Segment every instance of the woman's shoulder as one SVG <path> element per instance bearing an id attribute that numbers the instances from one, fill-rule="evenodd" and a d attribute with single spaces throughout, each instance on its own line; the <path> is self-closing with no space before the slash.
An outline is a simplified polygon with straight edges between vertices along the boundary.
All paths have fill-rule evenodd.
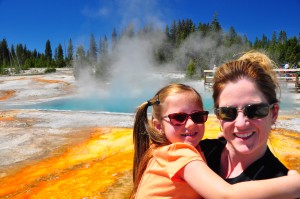
<path id="1" fill-rule="evenodd" d="M 272 153 L 268 147 L 263 157 L 252 163 L 245 171 L 246 174 L 250 176 L 256 176 L 252 178 L 256 180 L 259 179 L 265 179 L 288 175 L 287 174 L 288 170 L 284 164 L 276 157 Z"/>

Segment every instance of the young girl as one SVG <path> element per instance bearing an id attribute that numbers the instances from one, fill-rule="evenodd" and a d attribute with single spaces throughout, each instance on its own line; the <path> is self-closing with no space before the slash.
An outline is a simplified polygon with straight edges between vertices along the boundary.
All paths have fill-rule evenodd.
<path id="1" fill-rule="evenodd" d="M 196 198 L 239 198 L 270 198 L 279 197 L 292 198 L 300 195 L 300 175 L 296 174 L 271 180 L 238 183 L 234 185 L 230 185 L 223 180 L 208 167 L 205 162 L 198 144 L 203 136 L 205 128 L 204 124 L 208 116 L 208 112 L 203 110 L 203 105 L 201 97 L 194 89 L 189 86 L 181 84 L 171 84 L 158 91 L 154 98 L 144 103 L 139 106 L 136 114 L 133 133 L 134 146 L 135 152 L 134 156 L 133 175 L 134 188 L 131 198 Z M 151 123 L 148 122 L 147 110 L 149 106 L 153 106 Z"/>

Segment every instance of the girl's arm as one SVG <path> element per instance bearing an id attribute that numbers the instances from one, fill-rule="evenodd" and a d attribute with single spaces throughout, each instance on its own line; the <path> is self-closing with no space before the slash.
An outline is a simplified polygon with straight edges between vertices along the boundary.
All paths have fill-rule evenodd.
<path id="1" fill-rule="evenodd" d="M 261 180 L 242 182 L 232 185 L 231 185 L 225 181 L 208 167 L 205 162 L 199 161 L 193 161 L 184 166 L 182 176 L 187 183 L 198 193 L 205 198 L 286 198 L 295 198 L 300 197 L 300 176 L 297 172 L 291 173 L 287 176 L 281 177 L 265 180 Z"/>

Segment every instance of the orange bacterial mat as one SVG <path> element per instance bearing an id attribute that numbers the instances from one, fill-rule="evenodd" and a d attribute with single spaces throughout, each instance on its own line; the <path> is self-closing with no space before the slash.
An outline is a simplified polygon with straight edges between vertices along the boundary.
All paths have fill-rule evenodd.
<path id="1" fill-rule="evenodd" d="M 81 198 L 128 198 L 132 185 L 132 172 L 131 174 L 133 156 L 132 133 L 132 128 L 93 128 L 82 142 L 70 145 L 65 149 L 58 152 L 54 152 L 51 157 L 33 162 L 30 166 L 25 166 L 21 169 L 10 175 L 0 178 L 0 198 L 68 198 L 72 199 Z M 300 138 L 299 133 L 280 129 L 271 133 L 268 145 L 274 153 L 285 165 L 291 169 L 295 169 L 300 172 L 299 158 L 300 150 Z M 215 138 L 220 131 L 218 121 L 214 118 L 210 118 L 206 125 L 206 133 L 204 138 Z"/>

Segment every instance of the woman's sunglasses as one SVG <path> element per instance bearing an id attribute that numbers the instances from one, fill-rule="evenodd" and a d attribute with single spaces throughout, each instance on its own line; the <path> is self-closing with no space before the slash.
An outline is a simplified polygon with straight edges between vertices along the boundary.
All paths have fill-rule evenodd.
<path id="1" fill-rule="evenodd" d="M 170 114 L 166 116 L 163 116 L 163 118 L 168 118 L 170 119 L 170 123 L 175 126 L 180 126 L 186 124 L 187 121 L 190 117 L 192 121 L 197 124 L 201 124 L 206 122 L 208 117 L 209 112 L 207 111 L 198 111 L 190 114 L 184 113 L 176 113 Z"/>
<path id="2" fill-rule="evenodd" d="M 242 108 L 232 107 L 220 107 L 215 109 L 214 111 L 217 117 L 218 117 L 222 120 L 227 121 L 234 121 L 237 117 L 239 109 L 240 110 L 242 110 L 244 115 L 248 117 L 250 119 L 256 119 L 266 117 L 269 113 L 270 108 L 274 108 L 274 104 L 270 105 L 265 103 L 260 103 L 258 104 L 251 104 L 247 105 Z"/>

